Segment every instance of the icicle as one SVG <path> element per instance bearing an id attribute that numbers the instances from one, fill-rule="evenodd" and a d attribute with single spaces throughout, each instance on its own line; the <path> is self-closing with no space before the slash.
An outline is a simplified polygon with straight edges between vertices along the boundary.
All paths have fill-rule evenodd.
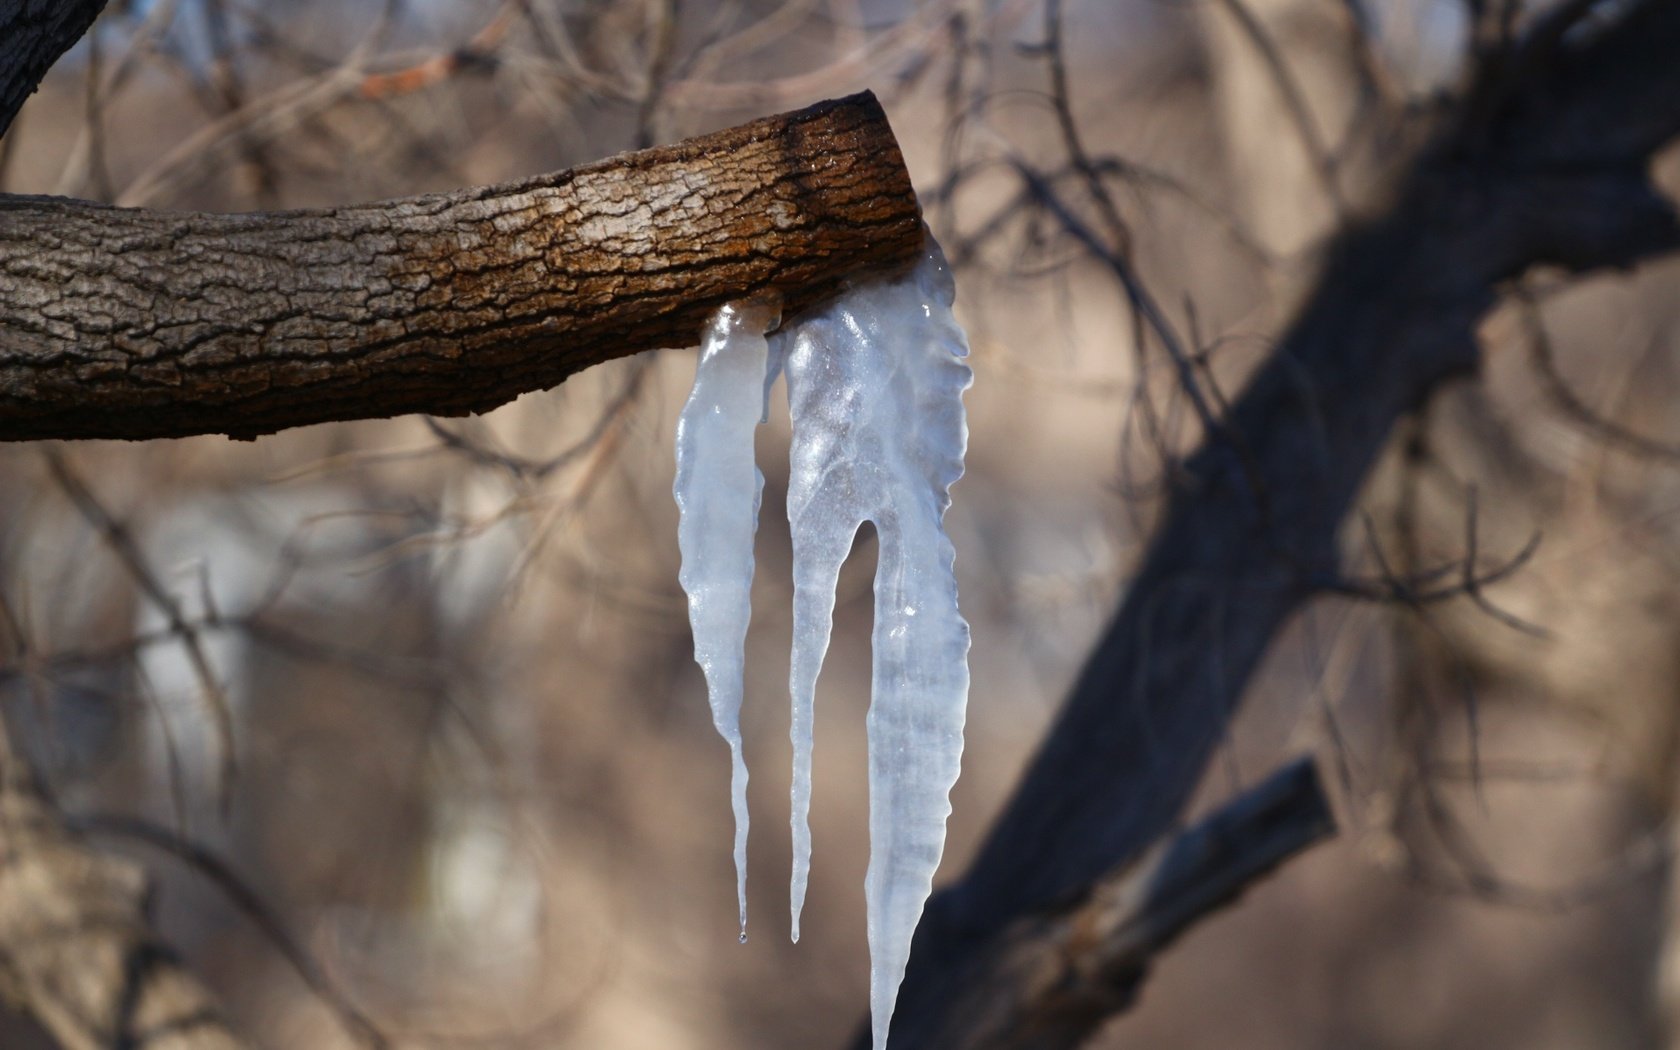
<path id="1" fill-rule="evenodd" d="M 793 428 L 788 505 L 794 552 L 794 637 L 790 681 L 794 759 L 792 915 L 795 941 L 807 882 L 810 855 L 809 810 L 814 685 L 829 643 L 838 572 L 863 521 L 872 521 L 878 534 L 872 689 L 868 726 L 871 853 L 866 882 L 874 1046 L 882 1049 L 914 933 L 942 851 L 950 790 L 958 776 L 968 684 L 969 629 L 957 611 L 953 548 L 942 527 L 949 487 L 962 473 L 967 431 L 961 396 L 972 380 L 966 339 L 950 312 L 955 289 L 939 247 L 930 239 L 915 271 L 897 280 L 861 283 L 795 327 L 785 363 Z"/>
<path id="2" fill-rule="evenodd" d="M 776 308 L 759 303 L 732 303 L 715 312 L 705 329 L 695 382 L 677 425 L 675 496 L 679 509 L 680 582 L 688 597 L 696 660 L 705 674 L 714 724 L 729 746 L 732 759 L 731 791 L 736 827 L 734 844 L 741 941 L 746 942 L 746 848 L 749 822 L 746 797 L 747 775 L 738 720 L 744 684 L 744 643 L 750 616 L 750 590 L 754 566 L 753 549 L 763 480 L 754 463 L 753 431 L 764 413 L 763 393 L 768 369 L 768 348 L 764 332 L 778 321 Z"/>

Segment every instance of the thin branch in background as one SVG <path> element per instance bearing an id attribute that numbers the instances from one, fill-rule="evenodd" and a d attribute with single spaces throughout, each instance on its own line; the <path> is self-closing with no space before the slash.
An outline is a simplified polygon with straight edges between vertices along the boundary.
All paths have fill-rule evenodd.
<path id="1" fill-rule="evenodd" d="M 1573 422 L 1605 445 L 1641 458 L 1670 462 L 1680 461 L 1680 444 L 1661 441 L 1639 433 L 1596 411 L 1577 394 L 1562 374 L 1557 359 L 1556 348 L 1546 327 L 1539 303 L 1531 293 L 1520 288 L 1514 293 L 1525 326 L 1530 360 L 1549 400 Z"/>
<path id="2" fill-rule="evenodd" d="M 490 20 L 466 42 L 450 50 L 439 52 L 398 69 L 385 72 L 370 72 L 363 77 L 358 88 L 363 98 L 384 99 L 421 91 L 462 73 L 494 71 L 500 61 L 500 51 L 517 16 L 524 5 L 518 0 L 505 0 Z"/>
<path id="3" fill-rule="evenodd" d="M 1023 159 L 1013 161 L 1016 172 L 1040 201 L 1060 222 L 1064 231 L 1070 234 L 1114 275 L 1131 307 L 1133 323 L 1141 329 L 1133 342 L 1141 349 L 1145 342 L 1140 331 L 1146 327 L 1163 347 L 1178 380 L 1178 388 L 1188 398 L 1204 431 L 1216 447 L 1233 458 L 1240 474 L 1244 476 L 1261 520 L 1269 520 L 1267 490 L 1250 448 L 1214 413 L 1198 378 L 1194 362 L 1146 286 L 1123 257 L 1103 242 L 1060 198 L 1053 188 Z"/>
<path id="4" fill-rule="evenodd" d="M 88 66 L 84 79 L 84 121 L 88 131 L 88 183 L 97 199 L 110 199 L 114 192 L 105 153 L 105 123 L 100 88 L 104 63 L 103 35 L 100 30 L 100 26 L 97 22 L 85 37 L 89 45 Z"/>
<path id="5" fill-rule="evenodd" d="M 179 603 L 153 572 L 126 525 L 112 515 L 70 465 L 58 447 L 50 445 L 43 449 L 42 456 L 54 481 L 95 531 L 100 534 L 139 590 L 165 617 L 171 632 L 178 637 L 200 687 L 202 697 L 214 723 L 218 744 L 217 800 L 224 817 L 229 814 L 237 771 L 236 735 L 230 701 L 207 656 L 198 633 L 184 613 Z"/>
<path id="6" fill-rule="evenodd" d="M 159 0 L 152 5 L 139 25 L 125 34 L 122 54 L 113 62 L 103 60 L 91 62 L 83 120 L 54 185 L 54 194 L 79 196 L 88 194 L 90 185 L 98 199 L 110 200 L 115 194 L 105 159 L 105 113 L 112 101 L 147 65 L 147 59 L 163 53 L 166 35 L 175 15 L 178 0 Z M 88 35 L 90 43 L 104 39 L 96 30 Z M 110 68 L 101 78 L 93 67 Z"/>
<path id="7" fill-rule="evenodd" d="M 219 116 L 240 111 L 245 103 L 247 92 L 239 58 L 229 29 L 226 0 L 205 0 L 200 7 L 211 51 L 208 67 L 208 80 L 220 105 Z M 273 154 L 268 144 L 241 133 L 235 148 L 240 158 L 238 173 L 249 186 L 249 194 L 259 210 L 270 210 L 278 205 L 278 179 Z"/>
<path id="8" fill-rule="evenodd" d="M 395 0 L 385 0 L 371 26 L 336 65 L 315 75 L 301 77 L 251 100 L 200 128 L 135 177 L 115 200 L 120 206 L 135 207 L 152 204 L 199 184 L 230 158 L 282 137 L 353 95 L 394 24 Z"/>
<path id="9" fill-rule="evenodd" d="M 1513 578 L 1537 554 L 1543 534 L 1536 529 L 1518 552 L 1485 572 L 1478 571 L 1477 513 L 1474 490 L 1472 486 L 1466 513 L 1466 554 L 1429 569 L 1416 569 L 1412 555 L 1407 556 L 1408 569 L 1396 570 L 1385 552 L 1374 520 L 1368 512 L 1360 514 L 1368 550 L 1379 569 L 1376 579 L 1361 579 L 1341 574 L 1310 579 L 1316 590 L 1351 598 L 1403 605 L 1414 609 L 1466 597 L 1499 622 L 1533 637 L 1546 638 L 1548 632 L 1492 605 L 1483 592 L 1485 587 Z M 1451 583 L 1437 586 L 1440 580 L 1457 577 Z"/>
<path id="10" fill-rule="evenodd" d="M 818 69 L 765 80 L 712 81 L 704 79 L 680 79 L 669 85 L 668 96 L 691 110 L 751 109 L 774 108 L 792 101 L 831 93 L 842 85 L 854 85 L 892 76 L 892 71 L 925 67 L 925 61 L 953 14 L 960 9 L 960 0 L 931 0 L 915 5 L 911 15 L 869 36 L 863 45 L 842 54 Z M 1030 11 L 1036 0 L 1003 0 L 988 17 L 990 28 L 1001 32 L 1010 28 Z"/>
<path id="11" fill-rule="evenodd" d="M 1542 770 L 1493 765 L 1478 757 L 1467 769 L 1449 767 L 1442 771 L 1421 762 L 1405 793 L 1417 797 L 1426 826 L 1445 855 L 1446 867 L 1431 862 L 1397 830 L 1390 830 L 1390 842 L 1400 847 L 1399 854 L 1378 852 L 1378 862 L 1410 883 L 1439 894 L 1468 897 L 1494 906 L 1547 915 L 1565 914 L 1600 900 L 1658 872 L 1673 856 L 1673 817 L 1665 817 L 1639 833 L 1595 871 L 1563 886 L 1540 886 L 1522 882 L 1499 872 L 1434 783 L 1437 778 L 1470 782 L 1479 797 L 1491 777 L 1509 778 L 1515 775 L 1531 781 L 1539 774 L 1549 779 L 1559 774 L 1581 777 L 1584 771 Z"/>
<path id="12" fill-rule="evenodd" d="M 648 33 L 653 37 L 644 56 L 643 86 L 639 94 L 635 127 L 634 148 L 647 148 L 659 140 L 662 134 L 661 116 L 676 59 L 681 0 L 649 0 L 661 6 Z"/>
<path id="13" fill-rule="evenodd" d="M 1522 619 L 1494 604 L 1485 594 L 1484 587 L 1512 574 L 1538 550 L 1542 533 L 1536 530 L 1525 547 L 1500 570 L 1496 570 L 1498 575 L 1478 576 L 1476 569 L 1478 557 L 1478 490 L 1472 485 L 1467 496 L 1465 540 L 1466 546 L 1460 585 L 1464 592 L 1479 609 L 1506 626 L 1535 638 L 1545 639 L 1550 637 L 1550 633 L 1542 627 Z"/>
<path id="14" fill-rule="evenodd" d="M 1344 615 L 1337 618 L 1328 653 L 1322 650 L 1319 641 L 1318 621 L 1321 605 L 1316 603 L 1303 611 L 1300 624 L 1302 638 L 1301 653 L 1305 677 L 1310 681 L 1310 692 L 1324 726 L 1336 772 L 1336 782 L 1344 799 L 1356 798 L 1364 770 L 1356 768 L 1357 763 L 1352 745 L 1337 713 L 1337 695 L 1327 684 L 1332 661 L 1343 650 L 1340 642 L 1352 618 Z M 1352 661 L 1343 661 L 1344 668 Z"/>
<path id="15" fill-rule="evenodd" d="M 423 417 L 426 426 L 446 449 L 460 454 L 479 465 L 493 467 L 520 481 L 541 481 L 591 452 L 624 415 L 634 410 L 653 360 L 651 355 L 642 355 L 633 361 L 617 393 L 609 399 L 587 432 L 579 441 L 551 457 L 541 460 L 526 459 L 476 442 L 432 416 Z"/>
<path id="16" fill-rule="evenodd" d="M 1377 29 L 1367 7 L 1367 0 L 1341 0 L 1340 5 L 1347 31 L 1348 48 L 1355 61 L 1354 66 L 1360 78 L 1362 99 L 1365 105 L 1373 106 L 1380 112 L 1400 112 L 1404 107 L 1405 92 L 1377 48 Z"/>
<path id="17" fill-rule="evenodd" d="M 1412 706 L 1398 705 L 1392 709 L 1411 718 L 1410 733 L 1399 734 L 1405 744 L 1400 753 L 1410 756 L 1411 766 L 1402 776 L 1409 777 L 1424 766 L 1436 723 L 1428 709 L 1416 703 L 1434 695 L 1428 675 L 1443 663 L 1452 673 L 1465 715 L 1465 731 L 1473 788 L 1481 799 L 1481 698 L 1466 662 L 1455 643 L 1436 620 L 1429 616 L 1423 603 L 1402 601 L 1392 627 L 1397 639 L 1411 639 L 1415 650 L 1431 643 L 1441 658 L 1427 663 L 1423 658 L 1401 660 L 1396 675 L 1396 694 L 1415 701 Z M 1419 574 L 1425 559 L 1420 521 L 1422 484 L 1427 469 L 1445 470 L 1435 453 L 1427 426 L 1431 413 L 1427 404 L 1405 417 L 1400 427 L 1402 454 L 1401 488 L 1393 519 L 1397 556 L 1405 572 Z M 1385 557 L 1373 517 L 1363 513 L 1362 518 L 1371 552 L 1386 578 L 1396 576 Z M 1530 555 L 1538 543 L 1538 531 L 1529 540 Z M 1513 574 L 1527 558 L 1509 567 Z M 1394 819 L 1399 820 L 1400 809 L 1394 809 Z"/>
<path id="18" fill-rule="evenodd" d="M 377 1025 L 339 989 L 288 930 L 286 924 L 253 887 L 227 862 L 210 849 L 180 834 L 137 817 L 118 814 L 89 814 L 66 818 L 66 825 L 78 833 L 94 837 L 107 837 L 147 846 L 175 858 L 209 883 L 262 934 L 316 998 L 328 1008 L 352 1042 L 370 1050 L 387 1050 L 392 1044 Z"/>
<path id="19" fill-rule="evenodd" d="M 1088 195 L 1103 219 L 1112 242 L 1112 252 L 1129 260 L 1132 252 L 1132 237 L 1130 229 L 1120 214 L 1085 146 L 1078 124 L 1073 115 L 1063 40 L 1062 0 L 1046 0 L 1044 10 L 1045 53 L 1051 82 L 1050 98 L 1063 143 L 1075 168 L 1083 177 Z"/>
<path id="20" fill-rule="evenodd" d="M 1339 183 L 1335 158 L 1322 139 L 1304 93 L 1284 58 L 1260 21 L 1242 0 L 1219 0 L 1259 56 L 1272 79 L 1308 159 L 1339 225 L 1346 221 L 1347 205 Z M 1053 5 L 1060 0 L 1048 0 Z"/>
<path id="21" fill-rule="evenodd" d="M 1156 336 L 1177 374 L 1181 390 L 1190 401 L 1205 434 L 1215 439 L 1233 455 L 1253 494 L 1262 521 L 1269 517 L 1266 493 L 1258 466 L 1246 444 L 1216 416 L 1202 389 L 1194 367 L 1177 334 L 1130 261 L 1131 234 L 1085 145 L 1072 111 L 1065 61 L 1061 0 L 1045 0 L 1045 52 L 1051 79 L 1051 96 L 1064 147 L 1076 169 L 1082 173 L 1088 195 L 1106 223 L 1112 243 L 1106 245 L 1067 208 L 1029 165 L 1017 160 L 1017 170 L 1058 217 L 1064 227 L 1104 263 L 1122 286 L 1132 309 L 1135 330 L 1134 343 L 1141 363 L 1146 344 L 1141 332 L 1145 327 Z"/>

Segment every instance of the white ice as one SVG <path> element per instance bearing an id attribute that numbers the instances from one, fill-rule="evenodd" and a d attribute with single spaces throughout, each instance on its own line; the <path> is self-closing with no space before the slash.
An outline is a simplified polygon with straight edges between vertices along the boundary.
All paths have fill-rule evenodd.
<path id="1" fill-rule="evenodd" d="M 968 432 L 961 397 L 972 381 L 966 338 L 951 313 L 955 286 L 937 245 L 930 237 L 918 266 L 900 279 L 862 282 L 792 328 L 785 364 L 793 430 L 788 498 L 794 557 L 794 637 L 790 680 L 794 758 L 792 915 L 795 940 L 809 871 L 813 690 L 829 642 L 838 572 L 863 521 L 872 521 L 878 537 L 871 707 L 867 718 L 871 851 L 866 884 L 874 1046 L 882 1049 L 911 944 L 942 851 L 951 789 L 959 772 L 968 685 L 969 628 L 958 612 L 952 546 L 942 527 L 951 485 L 962 473 Z"/>
<path id="2" fill-rule="evenodd" d="M 754 429 L 763 415 L 769 351 L 764 332 L 779 319 L 773 306 L 735 302 L 719 309 L 707 323 L 693 389 L 678 419 L 674 492 L 679 509 L 680 582 L 688 597 L 695 656 L 705 675 L 714 724 L 729 746 L 732 758 L 731 793 L 736 826 L 734 846 L 741 939 L 746 939 L 747 780 L 739 718 L 744 682 L 744 644 L 750 616 L 749 598 L 754 565 L 753 550 L 763 479 L 754 462 Z"/>
<path id="3" fill-rule="evenodd" d="M 951 313 L 955 285 L 931 236 L 915 269 L 899 278 L 861 282 L 767 341 L 762 334 L 777 321 L 771 308 L 730 303 L 707 325 L 695 385 L 678 424 L 676 497 L 680 510 L 681 582 L 688 596 L 696 658 L 705 672 L 715 724 L 732 749 L 738 898 L 745 927 L 746 776 L 739 722 L 755 531 L 763 481 L 753 462 L 753 428 L 764 416 L 771 381 L 785 367 L 792 422 L 788 507 L 794 554 L 794 641 L 790 675 L 794 759 L 792 931 L 796 941 L 809 872 L 812 729 L 815 684 L 829 643 L 838 573 L 863 522 L 873 522 L 878 540 L 871 704 L 868 719 L 871 854 L 866 881 L 874 1045 L 882 1050 L 914 933 L 942 852 L 951 789 L 959 772 L 968 685 L 969 629 L 958 612 L 953 548 L 942 527 L 951 485 L 961 476 L 968 432 L 961 397 L 972 381 L 966 338 Z"/>

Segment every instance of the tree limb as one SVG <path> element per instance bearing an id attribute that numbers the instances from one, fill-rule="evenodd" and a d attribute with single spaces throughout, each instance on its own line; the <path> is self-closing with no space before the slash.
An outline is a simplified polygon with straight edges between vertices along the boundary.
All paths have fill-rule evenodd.
<path id="1" fill-rule="evenodd" d="M 1680 247 L 1680 223 L 1647 177 L 1652 154 L 1680 131 L 1680 3 L 1651 0 L 1632 6 L 1617 25 L 1566 48 L 1498 93 L 1478 92 L 1413 165 L 1383 215 L 1345 233 L 1329 250 L 1317 287 L 1216 433 L 1185 463 L 1183 476 L 1137 575 L 1047 737 L 966 875 L 928 903 L 891 1029 L 895 1047 L 963 1047 L 954 1037 L 968 983 L 987 970 L 1009 924 L 1087 886 L 1159 840 L 1177 819 L 1242 700 L 1244 685 L 1284 623 L 1338 567 L 1337 530 L 1396 421 L 1443 382 L 1477 367 L 1474 326 L 1494 302 L 1499 284 L 1539 264 L 1578 270 L 1625 265 Z"/>
<path id="2" fill-rule="evenodd" d="M 82 37 L 105 7 L 107 0 L 0 0 L 0 135 L 4 135 L 24 103 L 37 87 L 53 63 Z"/>
<path id="3" fill-rule="evenodd" d="M 1028 1050 L 1081 1046 L 1107 1019 L 1132 1003 L 1155 955 L 1195 923 L 1228 904 L 1282 863 L 1335 831 L 1331 811 L 1310 758 L 1291 763 L 1187 831 L 1167 839 L 1137 861 L 1110 872 L 1079 897 L 1049 911 L 1020 920 L 1004 933 L 983 970 L 967 980 L 946 1036 L 949 1045 L 978 1050 Z"/>
<path id="4" fill-rule="evenodd" d="M 222 215 L 122 209 L 63 199 L 0 196 L 0 440 L 167 437 L 219 432 L 244 438 L 304 424 L 420 412 L 448 416 L 484 411 L 602 361 L 654 348 L 691 345 L 709 311 L 730 300 L 774 292 L 790 313 L 833 293 L 850 274 L 904 266 L 921 247 L 920 209 L 891 129 L 873 95 L 865 93 L 685 141 L 517 183 L 317 211 Z"/>

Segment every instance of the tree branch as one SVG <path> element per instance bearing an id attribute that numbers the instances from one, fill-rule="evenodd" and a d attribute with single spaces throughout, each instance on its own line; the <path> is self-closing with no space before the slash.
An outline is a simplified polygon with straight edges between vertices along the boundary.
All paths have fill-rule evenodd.
<path id="1" fill-rule="evenodd" d="M 82 37 L 105 7 L 107 0 L 0 0 L 0 135 L 4 135 L 24 103 L 37 87 L 53 63 Z"/>
<path id="2" fill-rule="evenodd" d="M 295 425 L 419 412 L 448 416 L 485 411 L 528 391 L 550 387 L 589 365 L 649 349 L 693 344 L 707 314 L 721 303 L 769 292 L 792 313 L 834 292 L 848 275 L 907 265 L 922 244 L 920 209 L 891 129 L 873 95 L 865 93 L 689 140 L 513 184 L 318 211 L 218 215 L 122 209 L 63 199 L 0 196 L 0 440 L 97 437 L 137 439 L 215 433 L 248 438 Z"/>
<path id="3" fill-rule="evenodd" d="M 1245 684 L 1279 630 L 1312 593 L 1311 581 L 1335 576 L 1338 529 L 1396 421 L 1445 380 L 1476 368 L 1475 324 L 1494 303 L 1498 284 L 1543 263 L 1575 270 L 1625 265 L 1680 247 L 1680 223 L 1647 177 L 1652 153 L 1680 132 L 1680 4 L 1651 0 L 1633 6 L 1618 24 L 1557 54 L 1497 95 L 1479 91 L 1414 164 L 1382 216 L 1345 234 L 1330 248 L 1317 287 L 1219 429 L 1190 460 L 1138 573 L 1039 751 L 964 878 L 931 900 L 919 930 L 891 1032 L 894 1046 L 957 1048 L 967 987 L 993 964 L 1009 924 L 1091 884 L 1158 841 L 1177 819 L 1241 701 Z"/>
<path id="4" fill-rule="evenodd" d="M 1230 903 L 1282 863 L 1335 831 L 1330 809 L 1311 759 L 1300 759 L 1234 799 L 1194 827 L 1163 842 L 1138 861 L 1108 873 L 1083 895 L 1049 911 L 1020 920 L 1001 936 L 984 969 L 966 982 L 945 1044 L 976 1050 L 1028 1050 L 1081 1046 L 1113 1014 L 1131 1005 L 1155 955 L 1197 922 Z"/>

